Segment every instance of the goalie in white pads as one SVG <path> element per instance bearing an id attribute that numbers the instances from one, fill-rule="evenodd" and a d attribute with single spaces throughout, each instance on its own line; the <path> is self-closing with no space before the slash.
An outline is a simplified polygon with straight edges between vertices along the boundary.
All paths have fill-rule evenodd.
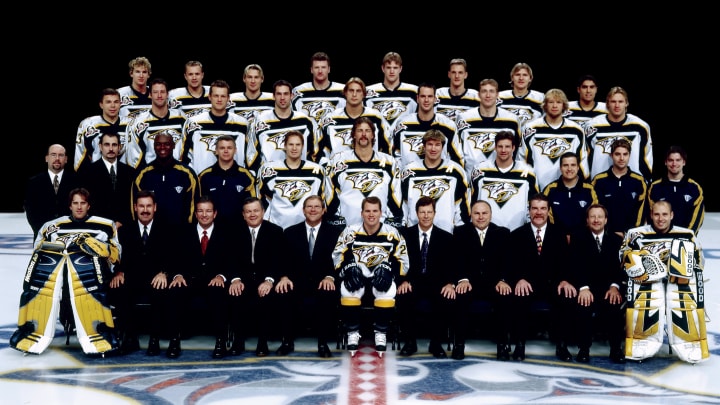
<path id="1" fill-rule="evenodd" d="M 71 313 L 61 315 L 61 321 L 74 323 L 78 341 L 86 354 L 102 354 L 118 349 L 118 341 L 115 336 L 113 318 L 105 293 L 114 264 L 118 262 L 121 251 L 114 222 L 110 219 L 89 215 L 89 192 L 83 188 L 75 188 L 69 194 L 71 215 L 60 217 L 44 224 L 35 241 L 35 249 L 25 274 L 19 310 L 18 328 L 10 338 L 10 346 L 25 353 L 40 354 L 49 346 L 53 339 L 62 299 L 66 299 Z"/>
<path id="2" fill-rule="evenodd" d="M 701 247 L 693 231 L 687 228 L 672 225 L 673 214 L 671 204 L 665 200 L 654 203 L 651 214 L 652 223 L 631 229 L 627 233 L 620 251 L 620 256 L 629 279 L 627 288 L 626 339 L 625 355 L 628 359 L 641 360 L 654 356 L 662 345 L 666 333 L 670 348 L 680 359 L 689 363 L 698 363 L 706 360 L 710 357 L 705 322 L 703 271 L 704 260 Z"/>

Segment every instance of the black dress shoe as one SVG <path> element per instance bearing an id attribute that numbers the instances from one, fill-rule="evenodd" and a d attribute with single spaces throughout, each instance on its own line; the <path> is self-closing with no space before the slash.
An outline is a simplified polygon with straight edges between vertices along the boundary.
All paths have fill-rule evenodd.
<path id="1" fill-rule="evenodd" d="M 402 356 L 410 356 L 417 352 L 418 348 L 417 349 L 417 344 L 415 340 L 408 340 L 403 346 L 400 352 L 401 357 Z"/>
<path id="2" fill-rule="evenodd" d="M 328 358 L 332 357 L 332 353 L 326 343 L 320 343 L 322 344 L 318 344 L 318 356 L 322 358 Z"/>
<path id="3" fill-rule="evenodd" d="M 619 364 L 624 364 L 626 363 L 626 359 L 622 350 L 618 348 L 616 349 L 611 349 L 610 353 L 609 358 L 612 363 Z"/>
<path id="4" fill-rule="evenodd" d="M 447 354 L 444 349 L 443 349 L 441 344 L 435 342 L 431 342 L 429 346 L 429 351 L 434 357 L 439 359 L 443 359 L 447 358 Z"/>
<path id="5" fill-rule="evenodd" d="M 568 350 L 566 345 L 564 344 L 558 344 L 556 347 L 556 356 L 559 360 L 567 362 L 572 361 L 572 356 Z"/>
<path id="6" fill-rule="evenodd" d="M 245 350 L 245 343 L 244 339 L 239 339 L 236 337 L 230 349 L 228 350 L 227 355 L 232 356 L 238 356 L 242 354 Z"/>
<path id="7" fill-rule="evenodd" d="M 290 341 L 286 341 L 284 339 L 280 346 L 276 351 L 276 355 L 281 356 L 285 356 L 293 352 L 294 350 L 294 343 Z"/>
<path id="8" fill-rule="evenodd" d="M 456 360 L 462 360 L 465 358 L 465 354 L 464 349 L 465 351 L 465 345 L 463 344 L 455 344 L 455 345 L 452 351 L 451 357 Z"/>
<path id="9" fill-rule="evenodd" d="M 225 357 L 227 355 L 226 342 L 224 339 L 217 338 L 216 341 L 215 347 L 212 353 L 212 358 L 216 359 L 220 359 Z"/>
<path id="10" fill-rule="evenodd" d="M 181 353 L 181 349 L 180 338 L 172 338 L 170 340 L 166 355 L 169 358 L 174 359 L 179 357 Z"/>
<path id="11" fill-rule="evenodd" d="M 155 337 L 150 337 L 147 350 L 145 355 L 152 356 L 156 356 L 160 354 L 159 338 Z"/>
<path id="12" fill-rule="evenodd" d="M 590 359 L 589 349 L 580 349 L 577 354 L 576 359 L 576 361 L 583 363 L 589 363 Z"/>
<path id="13" fill-rule="evenodd" d="M 255 352 L 257 357 L 264 357 L 268 355 L 269 353 L 267 342 L 263 340 L 259 340 Z"/>
<path id="14" fill-rule="evenodd" d="M 126 336 L 123 340 L 120 349 L 120 353 L 124 355 L 132 353 L 136 351 L 140 350 L 140 347 L 138 339 L 136 336 Z"/>
<path id="15" fill-rule="evenodd" d="M 513 352 L 512 356 L 513 360 L 518 360 L 522 361 L 525 360 L 526 356 L 525 351 L 525 344 L 523 343 L 517 343 Z"/>
<path id="16" fill-rule="evenodd" d="M 511 350 L 510 346 L 506 344 L 498 344 L 497 347 L 497 360 L 503 361 L 507 361 L 510 360 Z"/>

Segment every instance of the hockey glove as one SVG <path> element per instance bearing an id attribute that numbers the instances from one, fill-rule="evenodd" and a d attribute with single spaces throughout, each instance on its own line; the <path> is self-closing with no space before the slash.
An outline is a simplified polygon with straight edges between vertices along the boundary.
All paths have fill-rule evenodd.
<path id="1" fill-rule="evenodd" d="M 340 276 L 343 280 L 344 285 L 348 291 L 353 292 L 359 290 L 363 285 L 364 277 L 361 269 L 359 265 L 355 262 L 350 262 L 343 267 L 340 272 Z"/>
<path id="2" fill-rule="evenodd" d="M 83 233 L 77 238 L 76 243 L 79 248 L 88 255 L 106 258 L 110 258 L 113 263 L 117 262 L 119 258 L 119 253 L 117 248 L 108 243 L 103 242 L 87 234 Z"/>
<path id="3" fill-rule="evenodd" d="M 388 262 L 380 262 L 374 269 L 373 273 L 372 284 L 377 291 L 383 292 L 388 291 L 393 281 L 393 277 L 392 270 Z"/>

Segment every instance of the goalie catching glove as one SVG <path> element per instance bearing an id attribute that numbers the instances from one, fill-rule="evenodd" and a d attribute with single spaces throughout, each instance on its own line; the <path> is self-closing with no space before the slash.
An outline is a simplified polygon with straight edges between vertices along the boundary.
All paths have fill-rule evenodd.
<path id="1" fill-rule="evenodd" d="M 363 287 L 364 276 L 360 267 L 356 262 L 350 262 L 343 266 L 340 272 L 340 276 L 343 280 L 344 285 L 348 291 L 353 292 L 358 290 Z"/>
<path id="2" fill-rule="evenodd" d="M 623 264 L 627 275 L 635 281 L 639 283 L 656 281 L 667 277 L 667 267 L 658 257 L 645 250 L 631 250 L 624 254 Z"/>
<path id="3" fill-rule="evenodd" d="M 374 268 L 372 280 L 372 284 L 377 291 L 383 292 L 388 291 L 391 286 L 393 281 L 393 277 L 392 270 L 388 262 L 381 262 Z"/>
<path id="4" fill-rule="evenodd" d="M 84 234 L 79 235 L 76 241 L 76 245 L 84 252 L 89 255 L 101 257 L 106 258 L 110 257 L 111 251 L 109 244 L 102 242 L 86 233 L 82 233 Z"/>

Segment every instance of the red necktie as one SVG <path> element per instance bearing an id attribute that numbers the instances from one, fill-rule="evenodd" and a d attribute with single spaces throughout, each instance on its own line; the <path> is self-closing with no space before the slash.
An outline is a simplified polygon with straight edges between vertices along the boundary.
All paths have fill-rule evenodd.
<path id="1" fill-rule="evenodd" d="M 203 235 L 201 239 L 201 247 L 202 253 L 204 256 L 207 248 L 208 240 L 207 231 L 203 230 Z"/>
<path id="2" fill-rule="evenodd" d="M 540 255 L 542 250 L 542 240 L 540 232 L 541 232 L 539 228 L 537 230 L 536 237 L 537 249 L 538 255 Z"/>

